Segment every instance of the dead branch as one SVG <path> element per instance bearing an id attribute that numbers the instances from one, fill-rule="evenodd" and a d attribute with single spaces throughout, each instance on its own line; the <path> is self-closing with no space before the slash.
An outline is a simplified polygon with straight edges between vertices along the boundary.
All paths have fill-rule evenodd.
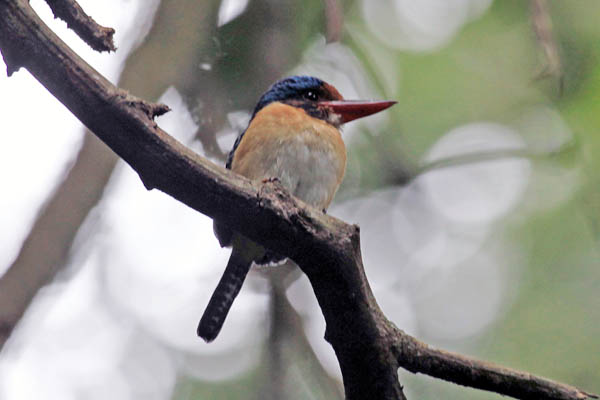
<path id="1" fill-rule="evenodd" d="M 93 49 L 100 52 L 105 51 L 117 51 L 113 39 L 115 31 L 113 28 L 100 26 L 95 20 L 85 13 L 79 4 L 74 0 L 46 0 L 56 18 L 59 18 L 66 22 L 68 27 L 72 30 Z"/>
<path id="2" fill-rule="evenodd" d="M 559 86 L 559 92 L 562 93 L 564 84 L 564 74 L 559 50 L 559 46 L 553 34 L 552 20 L 550 15 L 547 0 L 531 0 L 530 4 L 531 10 L 531 18 L 532 28 L 536 36 L 537 42 L 545 58 L 544 66 L 537 77 L 538 79 L 550 77 L 554 77 L 558 80 Z"/>

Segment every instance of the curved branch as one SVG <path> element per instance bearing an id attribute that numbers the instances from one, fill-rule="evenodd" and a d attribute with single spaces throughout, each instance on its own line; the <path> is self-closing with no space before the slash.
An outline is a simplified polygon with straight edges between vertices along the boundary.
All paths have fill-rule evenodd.
<path id="1" fill-rule="evenodd" d="M 461 385 L 490 391 L 520 399 L 550 399 L 559 400 L 563 399 L 582 400 L 588 398 L 598 398 L 598 396 L 581 390 L 575 387 L 543 378 L 524 372 L 515 370 L 450 352 L 433 348 L 397 329 L 395 339 L 392 347 L 397 355 L 400 366 L 414 373 L 421 373 Z"/>
<path id="2" fill-rule="evenodd" d="M 85 13 L 79 4 L 74 0 L 46 0 L 56 18 L 59 18 L 66 22 L 68 27 L 72 30 L 93 49 L 100 52 L 105 51 L 117 51 L 113 39 L 115 31 L 113 28 L 100 26 L 95 20 Z"/>
<path id="3" fill-rule="evenodd" d="M 397 370 L 400 365 L 414 372 L 422 372 L 455 382 L 511 395 L 518 395 L 522 392 L 504 390 L 503 386 L 510 386 L 514 374 L 529 375 L 500 368 L 484 368 L 489 364 L 433 349 L 402 333 L 383 315 L 374 298 L 364 272 L 360 251 L 359 228 L 330 217 L 292 197 L 275 181 L 253 182 L 209 162 L 181 144 L 158 127 L 152 118 L 168 109 L 164 106 L 147 103 L 114 86 L 75 54 L 46 27 L 29 6 L 27 0 L 0 0 L 0 46 L 9 74 L 24 66 L 75 115 L 137 172 L 147 188 L 157 188 L 202 213 L 220 220 L 254 240 L 294 260 L 308 276 L 326 320 L 326 338 L 333 346 L 341 367 L 347 399 L 405 399 L 397 377 Z M 583 397 L 549 397 L 548 393 L 533 384 L 526 396 L 551 399 L 575 399 Z M 498 382 L 496 386 L 482 384 L 478 374 Z"/>

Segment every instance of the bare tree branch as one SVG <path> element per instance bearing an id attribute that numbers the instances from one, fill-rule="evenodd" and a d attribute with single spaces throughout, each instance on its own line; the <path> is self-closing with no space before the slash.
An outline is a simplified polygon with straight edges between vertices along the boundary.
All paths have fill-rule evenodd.
<path id="1" fill-rule="evenodd" d="M 578 145 L 573 141 L 568 141 L 554 149 L 546 150 L 542 151 L 523 148 L 505 149 L 475 152 L 446 157 L 423 163 L 414 171 L 410 177 L 411 181 L 415 179 L 419 176 L 428 172 L 441 169 L 461 166 L 488 161 L 512 159 L 520 159 L 541 160 L 567 153 L 570 151 L 576 151 Z"/>
<path id="2" fill-rule="evenodd" d="M 593 396 L 571 387 L 461 356 L 433 349 L 397 329 L 383 314 L 376 303 L 363 269 L 360 248 L 359 228 L 330 217 L 292 197 L 276 181 L 253 182 L 209 162 L 175 140 L 153 122 L 153 117 L 167 111 L 167 106 L 147 103 L 114 86 L 82 60 L 45 26 L 25 0 L 0 0 L 0 46 L 9 74 L 24 66 L 29 71 L 103 141 L 136 170 L 147 188 L 157 188 L 208 216 L 221 220 L 250 238 L 294 260 L 309 278 L 327 324 L 325 336 L 334 349 L 341 366 L 347 399 L 405 399 L 397 377 L 397 368 L 402 366 L 413 372 L 422 372 L 451 381 L 522 398 L 561 399 L 580 399 Z"/>
<path id="3" fill-rule="evenodd" d="M 315 398 L 334 399 L 343 398 L 343 389 L 339 380 L 330 376 L 319 360 L 305 334 L 304 325 L 305 321 L 288 300 L 286 292 L 289 287 L 301 273 L 291 261 L 275 268 L 271 268 L 267 272 L 271 288 L 271 316 L 270 333 L 267 346 L 268 350 L 267 360 L 269 372 L 267 387 L 261 390 L 262 398 L 277 400 L 287 398 L 286 394 L 291 390 L 295 393 L 300 389 L 297 384 L 298 379 L 289 379 L 298 374 L 302 375 L 305 382 L 310 388 Z M 292 362 L 294 373 L 290 372 Z"/>
<path id="4" fill-rule="evenodd" d="M 598 398 L 598 396 L 581 390 L 572 386 L 550 380 L 524 372 L 515 370 L 447 351 L 435 349 L 397 329 L 393 347 L 394 351 L 397 355 L 400 366 L 414 373 L 421 373 L 466 386 L 490 391 L 520 399 L 548 399 L 561 400 L 565 399 L 580 400 L 588 398 Z"/>
<path id="5" fill-rule="evenodd" d="M 22 316 L 39 289 L 50 281 L 64 264 L 78 229 L 92 208 L 101 197 L 105 184 L 109 178 L 116 160 L 114 153 L 105 151 L 106 146 L 91 133 L 87 133 L 84 143 L 75 163 L 77 168 L 73 167 L 38 216 L 17 257 L 5 274 L 0 279 L 0 320 L 2 324 L 0 331 L 0 348 L 1 350 L 15 326 Z"/>
<path id="6" fill-rule="evenodd" d="M 66 22 L 68 27 L 72 30 L 93 49 L 100 52 L 105 51 L 117 51 L 114 44 L 113 37 L 115 30 L 109 27 L 104 27 L 95 22 L 95 20 L 85 13 L 79 4 L 74 0 L 46 0 L 56 18 L 59 18 Z"/>
<path id="7" fill-rule="evenodd" d="M 326 27 L 326 39 L 328 43 L 340 41 L 342 35 L 343 23 L 344 18 L 342 6 L 339 0 L 323 0 L 324 5 L 325 9 Z"/>
<path id="8" fill-rule="evenodd" d="M 545 57 L 545 63 L 544 67 L 537 78 L 556 77 L 558 81 L 560 94 L 562 93 L 564 84 L 564 75 L 559 51 L 559 47 L 553 35 L 552 21 L 549 12 L 547 0 L 531 0 L 530 4 L 531 8 L 531 19 L 532 27 L 537 39 L 539 45 Z"/>

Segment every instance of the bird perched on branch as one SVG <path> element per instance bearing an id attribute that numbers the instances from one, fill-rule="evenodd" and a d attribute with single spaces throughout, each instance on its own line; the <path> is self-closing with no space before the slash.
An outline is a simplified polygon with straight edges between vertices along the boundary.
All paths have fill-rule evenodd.
<path id="1" fill-rule="evenodd" d="M 277 178 L 290 193 L 307 203 L 325 211 L 331 202 L 343 178 L 346 165 L 346 153 L 340 130 L 341 124 L 379 112 L 393 105 L 395 101 L 346 101 L 333 86 L 317 78 L 308 76 L 291 76 L 275 83 L 259 99 L 247 128 L 237 139 L 227 159 L 226 168 L 253 180 Z M 198 326 L 197 334 L 209 343 L 216 338 L 253 262 L 257 264 L 266 264 L 281 261 L 283 257 L 250 240 L 215 220 L 214 230 L 221 246 L 232 246 L 232 252 L 225 271 L 212 296 Z"/>

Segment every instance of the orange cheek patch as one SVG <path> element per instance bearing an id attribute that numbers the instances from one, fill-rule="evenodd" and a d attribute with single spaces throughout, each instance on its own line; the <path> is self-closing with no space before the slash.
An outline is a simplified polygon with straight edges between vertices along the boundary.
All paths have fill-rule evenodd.
<path id="1" fill-rule="evenodd" d="M 336 88 L 331 85 L 327 83 L 325 83 L 324 82 L 323 87 L 331 96 L 333 101 L 334 100 L 343 100 L 343 97 Z"/>

